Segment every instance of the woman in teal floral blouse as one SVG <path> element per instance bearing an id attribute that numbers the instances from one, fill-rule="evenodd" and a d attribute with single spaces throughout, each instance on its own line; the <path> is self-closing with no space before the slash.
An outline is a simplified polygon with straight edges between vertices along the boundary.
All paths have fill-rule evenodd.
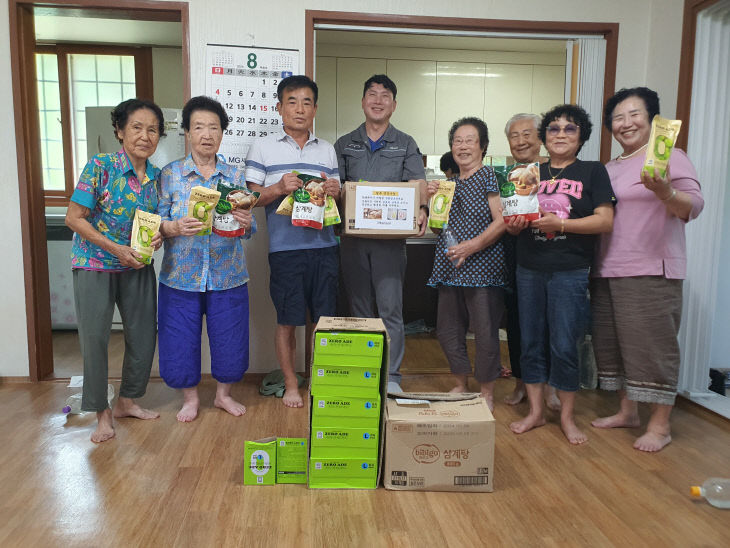
<path id="1" fill-rule="evenodd" d="M 129 246 L 135 209 L 154 213 L 158 203 L 157 189 L 159 170 L 149 160 L 164 132 L 164 119 L 161 109 L 151 101 L 132 99 L 119 104 L 112 112 L 112 125 L 122 148 L 118 153 L 94 155 L 83 170 L 68 207 L 65 224 L 74 232 L 72 247 L 73 282 L 79 335 L 84 365 L 82 410 L 97 412 L 97 428 L 90 438 L 94 442 L 103 442 L 115 436 L 113 417 L 158 418 L 158 414 L 140 407 L 133 400 L 145 394 L 156 344 L 156 279 L 153 267 L 138 261 L 142 257 Z M 108 365 L 107 360 L 108 344 L 115 303 L 121 314 L 125 337 L 125 352 L 119 397 L 112 412 L 107 400 Z M 156 250 L 160 246 L 163 238 L 158 234 L 151 241 Z"/>

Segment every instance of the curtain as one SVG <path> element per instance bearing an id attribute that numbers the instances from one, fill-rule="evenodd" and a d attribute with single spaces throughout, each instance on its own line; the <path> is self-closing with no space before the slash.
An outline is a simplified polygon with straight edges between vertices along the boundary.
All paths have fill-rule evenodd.
<path id="1" fill-rule="evenodd" d="M 718 289 L 726 294 L 727 277 L 720 277 L 721 270 L 728 274 L 728 266 L 721 267 L 721 256 L 727 261 L 728 254 L 722 252 L 723 238 L 729 236 L 720 227 L 728 224 L 730 212 L 726 206 L 726 188 L 730 182 L 730 100 L 730 7 L 730 0 L 723 0 L 698 14 L 695 47 L 693 81 L 688 140 L 688 154 L 696 168 L 703 192 L 705 204 L 702 214 L 687 226 L 687 278 L 684 284 L 683 318 L 679 337 L 682 363 L 679 379 L 679 392 L 691 398 L 708 396 L 710 358 L 714 336 L 716 345 L 726 338 L 728 311 L 718 304 Z"/>
<path id="2" fill-rule="evenodd" d="M 579 38 L 577 41 L 579 45 L 578 80 L 576 103 L 587 111 L 593 125 L 591 137 L 585 143 L 578 156 L 582 160 L 599 160 L 603 102 L 604 76 L 606 52 L 606 42 L 603 37 L 597 38 Z"/>

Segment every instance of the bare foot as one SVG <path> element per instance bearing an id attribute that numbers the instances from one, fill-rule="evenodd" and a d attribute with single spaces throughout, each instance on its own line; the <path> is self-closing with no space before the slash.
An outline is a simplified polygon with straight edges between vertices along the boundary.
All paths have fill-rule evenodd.
<path id="1" fill-rule="evenodd" d="M 457 386 L 453 388 L 448 392 L 451 393 L 464 393 L 468 392 L 468 391 L 467 387 L 461 385 L 457 385 Z"/>
<path id="2" fill-rule="evenodd" d="M 184 388 L 183 391 L 184 402 L 182 407 L 177 414 L 177 420 L 180 422 L 191 422 L 197 418 L 200 404 L 197 387 L 190 388 Z"/>
<path id="3" fill-rule="evenodd" d="M 640 426 L 640 419 L 638 415 L 625 415 L 620 412 L 611 416 L 599 418 L 592 421 L 591 426 L 598 428 L 635 428 Z"/>
<path id="4" fill-rule="evenodd" d="M 554 387 L 548 385 L 545 390 L 545 403 L 548 409 L 555 411 L 561 411 L 561 404 L 560 400 L 557 395 L 556 390 Z"/>
<path id="5" fill-rule="evenodd" d="M 561 428 L 564 434 L 570 443 L 576 445 L 582 444 L 588 441 L 587 437 L 576 425 L 572 418 L 561 418 Z"/>
<path id="6" fill-rule="evenodd" d="M 157 419 L 161 415 L 154 411 L 142 408 L 130 398 L 119 397 L 115 405 L 112 413 L 114 418 L 132 417 L 144 420 Z"/>
<path id="7" fill-rule="evenodd" d="M 512 394 L 504 398 L 504 402 L 509 405 L 516 405 L 520 403 L 525 399 L 526 395 L 524 384 L 521 380 L 517 380 Z"/>
<path id="8" fill-rule="evenodd" d="M 482 392 L 481 397 L 485 399 L 488 407 L 491 413 L 492 412 L 493 414 L 495 408 L 493 394 L 486 394 Z"/>
<path id="9" fill-rule="evenodd" d="M 494 390 L 496 381 L 491 381 L 493 382 L 480 383 L 480 393 L 481 397 L 485 399 L 488 406 L 491 412 L 494 412 Z"/>
<path id="10" fill-rule="evenodd" d="M 526 417 L 519 421 L 516 421 L 510 424 L 510 428 L 514 433 L 519 434 L 527 432 L 532 429 L 542 426 L 546 423 L 544 416 L 542 414 L 536 415 L 529 413 Z"/>
<path id="11" fill-rule="evenodd" d="M 635 449 L 648 452 L 658 452 L 672 441 L 671 435 L 656 432 L 652 432 L 647 430 L 647 432 L 636 440 L 633 446 Z"/>
<path id="12" fill-rule="evenodd" d="M 233 399 L 231 396 L 216 396 L 214 403 L 215 407 L 221 408 L 226 411 L 230 414 L 234 416 L 242 416 L 246 411 L 246 407 L 242 404 Z"/>
<path id="13" fill-rule="evenodd" d="M 113 425 L 113 421 L 111 409 L 108 408 L 103 411 L 97 413 L 97 420 L 98 422 L 96 430 L 92 434 L 90 438 L 93 443 L 101 443 L 113 438 L 115 435 L 115 431 Z"/>
<path id="14" fill-rule="evenodd" d="M 283 402 L 286 407 L 293 408 L 299 408 L 303 407 L 303 401 L 298 389 L 299 388 L 287 388 L 284 394 L 283 398 Z"/>

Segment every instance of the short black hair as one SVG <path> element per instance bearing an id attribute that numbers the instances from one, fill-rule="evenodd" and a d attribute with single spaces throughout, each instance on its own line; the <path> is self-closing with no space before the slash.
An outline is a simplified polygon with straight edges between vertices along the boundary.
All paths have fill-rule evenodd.
<path id="1" fill-rule="evenodd" d="M 152 111 L 158 119 L 158 128 L 160 137 L 165 136 L 165 129 L 164 116 L 160 107 L 154 102 L 149 100 L 133 98 L 122 102 L 115 107 L 111 112 L 111 120 L 118 142 L 123 143 L 115 131 L 125 129 L 128 122 L 129 116 L 138 110 L 145 109 Z"/>
<path id="2" fill-rule="evenodd" d="M 222 131 L 228 128 L 229 122 L 228 116 L 224 108 L 218 101 L 206 96 L 198 96 L 190 99 L 185 105 L 182 112 L 182 126 L 184 130 L 189 131 L 192 113 L 196 111 L 207 111 L 216 114 L 219 118 Z"/>
<path id="3" fill-rule="evenodd" d="M 378 84 L 382 85 L 385 89 L 391 91 L 393 96 L 393 100 L 396 100 L 397 90 L 396 84 L 385 74 L 377 74 L 372 76 L 365 82 L 363 90 L 363 98 L 367 92 L 373 84 Z"/>
<path id="4" fill-rule="evenodd" d="M 643 100 L 648 114 L 648 119 L 651 123 L 655 115 L 660 114 L 659 98 L 657 93 L 652 89 L 645 87 L 636 87 L 632 88 L 623 88 L 614 94 L 606 103 L 604 110 L 603 124 L 610 132 L 612 129 L 612 118 L 613 112 L 618 104 L 631 97 L 637 97 Z"/>
<path id="5" fill-rule="evenodd" d="M 456 130 L 463 126 L 468 125 L 474 126 L 477 130 L 479 138 L 480 147 L 482 151 L 482 158 L 485 157 L 487 148 L 489 143 L 488 130 L 487 124 L 484 121 L 477 117 L 465 117 L 454 122 L 449 131 L 448 138 L 449 146 L 451 147 L 453 143 L 453 137 Z"/>
<path id="6" fill-rule="evenodd" d="M 448 169 L 453 173 L 458 173 L 460 169 L 454 160 L 453 155 L 451 151 L 450 151 L 443 154 L 440 159 L 440 170 L 445 173 Z"/>
<path id="7" fill-rule="evenodd" d="M 564 104 L 554 107 L 543 115 L 538 133 L 539 137 L 544 145 L 546 142 L 546 134 L 548 125 L 552 122 L 564 117 L 579 127 L 579 145 L 576 154 L 580 151 L 583 145 L 590 137 L 593 125 L 587 112 L 581 106 L 570 104 Z"/>
<path id="8" fill-rule="evenodd" d="M 295 75 L 282 79 L 277 86 L 277 98 L 280 103 L 282 99 L 282 93 L 288 90 L 293 91 L 302 88 L 308 88 L 312 90 L 315 105 L 317 104 L 318 96 L 318 85 L 311 79 L 304 75 Z"/>

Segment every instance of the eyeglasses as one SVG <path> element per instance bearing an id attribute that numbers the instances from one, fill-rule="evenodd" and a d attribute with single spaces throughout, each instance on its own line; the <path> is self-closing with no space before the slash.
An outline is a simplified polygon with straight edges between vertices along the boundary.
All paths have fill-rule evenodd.
<path id="1" fill-rule="evenodd" d="M 546 130 L 549 135 L 554 137 L 558 135 L 562 130 L 568 136 L 572 136 L 576 135 L 579 129 L 579 126 L 574 124 L 569 123 L 562 127 L 557 124 L 551 124 L 547 126 Z"/>
<path id="2" fill-rule="evenodd" d="M 459 138 L 455 138 L 452 140 L 452 144 L 458 146 L 464 144 L 468 146 L 471 146 L 479 142 L 478 138 L 476 138 L 470 137 L 465 139 Z"/>

